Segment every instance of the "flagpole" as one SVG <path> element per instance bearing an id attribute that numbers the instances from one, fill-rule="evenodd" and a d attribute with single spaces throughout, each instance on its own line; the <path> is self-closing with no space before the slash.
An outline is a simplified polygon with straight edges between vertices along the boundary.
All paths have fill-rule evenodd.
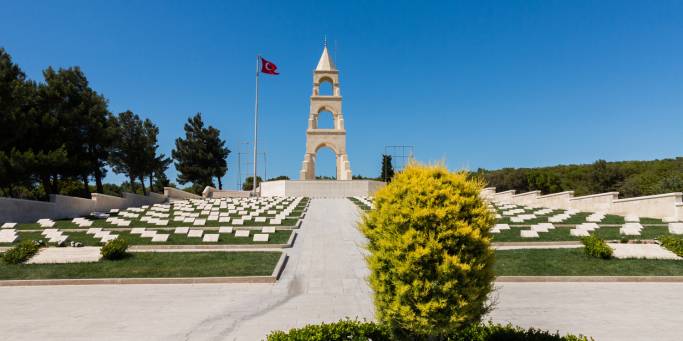
<path id="1" fill-rule="evenodd" d="M 254 132 L 253 155 L 253 170 L 252 187 L 253 195 L 256 196 L 257 178 L 257 150 L 258 128 L 258 122 L 259 100 L 259 68 L 260 56 L 257 55 L 256 64 L 256 85 L 255 94 L 256 92 L 255 101 L 254 126 Z"/>

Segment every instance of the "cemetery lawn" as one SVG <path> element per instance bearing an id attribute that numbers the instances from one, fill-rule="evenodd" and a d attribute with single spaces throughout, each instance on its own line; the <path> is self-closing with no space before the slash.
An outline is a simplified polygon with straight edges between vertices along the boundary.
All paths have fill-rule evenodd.
<path id="1" fill-rule="evenodd" d="M 171 231 L 158 231 L 169 235 L 167 242 L 152 242 L 150 238 L 144 238 L 128 232 L 121 232 L 115 231 L 113 233 L 128 241 L 130 245 L 233 245 L 256 244 L 286 244 L 292 232 L 289 230 L 282 230 L 269 234 L 269 238 L 268 242 L 253 242 L 253 233 L 262 233 L 259 231 L 251 231 L 250 237 L 235 237 L 234 233 L 230 234 L 220 234 L 218 242 L 202 242 L 202 237 L 189 237 L 183 234 L 175 234 Z M 92 235 L 89 235 L 84 232 L 64 232 L 64 234 L 69 236 L 67 243 L 73 241 L 80 242 L 85 246 L 99 246 L 103 245 L 99 239 L 95 239 Z M 23 240 L 48 240 L 39 232 L 19 232 L 19 236 L 14 244 L 21 242 Z M 0 243 L 0 246 L 9 246 L 13 244 Z M 218 233 L 218 231 L 205 231 L 205 233 Z"/>
<path id="2" fill-rule="evenodd" d="M 557 227 L 547 232 L 539 232 L 539 238 L 522 238 L 520 235 L 520 230 L 529 230 L 530 226 L 521 227 L 511 226 L 510 230 L 504 230 L 497 234 L 493 234 L 492 242 L 524 242 L 547 241 L 579 241 L 581 237 L 570 236 L 570 227 Z M 669 235 L 667 226 L 644 226 L 640 236 L 621 236 L 619 233 L 619 227 L 602 227 L 590 233 L 606 240 L 621 240 L 622 238 L 630 240 L 637 239 L 646 239 L 651 240 L 665 235 Z"/>
<path id="3" fill-rule="evenodd" d="M 267 276 L 271 275 L 282 252 L 176 252 L 164 253 L 146 252 L 144 253 L 132 253 L 125 259 L 114 261 L 102 260 L 98 262 L 90 263 L 50 264 L 29 264 L 9 265 L 0 262 L 0 280 L 59 279 L 114 278 L 157 278 L 190 277 L 254 276 Z"/>
<path id="4" fill-rule="evenodd" d="M 495 271 L 497 276 L 683 276 L 683 260 L 614 259 L 606 260 L 588 256 L 584 252 L 583 247 L 574 249 L 534 249 L 504 250 L 496 251 Z"/>

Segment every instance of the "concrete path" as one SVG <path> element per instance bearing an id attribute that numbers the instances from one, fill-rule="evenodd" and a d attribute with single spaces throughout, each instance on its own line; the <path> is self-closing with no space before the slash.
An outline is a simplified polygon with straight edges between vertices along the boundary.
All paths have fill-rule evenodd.
<path id="1" fill-rule="evenodd" d="M 533 327 L 566 333 L 582 333 L 593 337 L 599 341 L 632 341 L 649 340 L 668 341 L 680 340 L 683 333 L 681 310 L 683 306 L 683 283 L 497 283 L 497 304 L 490 316 L 494 321 L 504 323 L 510 322 L 522 326 Z"/>
<path id="2" fill-rule="evenodd" d="M 346 316 L 373 318 L 371 293 L 364 280 L 368 273 L 363 261 L 362 237 L 355 227 L 359 212 L 348 200 L 316 199 L 312 203 L 294 249 L 286 250 L 292 257 L 278 284 L 125 285 L 29 287 L 0 287 L 0 332 L 2 339 L 15 340 L 141 340 L 258 340 L 274 329 L 284 329 L 322 321 L 336 321 Z M 683 332 L 680 310 L 683 305 L 683 283 L 497 283 L 496 308 L 489 317 L 498 322 L 510 322 L 523 326 L 591 335 L 598 340 L 679 340 Z"/>
<path id="3" fill-rule="evenodd" d="M 41 248 L 37 254 L 27 261 L 28 264 L 68 263 L 96 262 L 101 258 L 100 247 L 44 247 L 46 248 Z"/>
<path id="4" fill-rule="evenodd" d="M 611 243 L 607 243 L 613 250 L 613 257 L 621 259 L 635 258 L 644 259 L 658 259 L 679 260 L 683 259 L 681 257 L 657 244 L 633 244 Z"/>
<path id="5" fill-rule="evenodd" d="M 370 291 L 365 281 L 368 274 L 361 245 L 365 241 L 355 227 L 359 212 L 348 199 L 317 199 L 312 202 L 294 247 L 286 250 L 291 257 L 280 281 L 275 284 L 238 284 L 84 286 L 22 287 L 0 287 L 0 328 L 4 339 L 21 340 L 49 339 L 54 340 L 90 340 L 94 339 L 123 340 L 141 339 L 150 340 L 259 340 L 273 329 L 286 329 L 322 321 L 336 321 L 345 317 L 373 318 L 373 309 Z"/>

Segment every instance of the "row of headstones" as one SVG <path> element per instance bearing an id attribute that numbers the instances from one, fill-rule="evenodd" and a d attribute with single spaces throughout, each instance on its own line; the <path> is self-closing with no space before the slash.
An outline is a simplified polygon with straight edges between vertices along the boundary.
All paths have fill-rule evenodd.
<path id="1" fill-rule="evenodd" d="M 203 238 L 202 242 L 217 242 L 220 234 L 233 234 L 233 227 L 220 227 L 217 234 L 209 233 L 204 234 L 204 230 L 198 229 L 190 229 L 190 227 L 176 227 L 173 234 L 183 234 L 189 237 Z M 136 234 L 143 238 L 150 238 L 152 242 L 166 242 L 171 234 L 158 233 L 156 230 L 148 230 L 145 228 L 132 228 L 129 234 Z M 104 230 L 101 228 L 91 228 L 85 233 L 92 235 L 96 238 L 105 238 L 108 240 L 101 240 L 104 242 L 113 239 L 119 236 L 113 234 L 109 231 Z M 275 227 L 263 227 L 260 233 L 254 234 L 253 241 L 267 242 L 269 238 L 269 234 L 275 233 Z M 235 230 L 235 237 L 250 237 L 250 230 Z"/>
<path id="2" fill-rule="evenodd" d="M 190 213 L 189 216 L 178 216 L 173 218 L 174 221 L 180 221 L 193 224 L 195 226 L 202 226 L 206 224 L 206 221 L 217 221 L 223 223 L 228 223 L 232 219 L 228 216 L 231 212 L 216 212 L 216 214 L 210 213 L 208 218 L 204 219 L 197 219 L 201 213 Z M 269 223 L 273 225 L 280 225 L 287 215 L 289 215 L 298 204 L 302 198 L 296 198 L 283 212 L 279 213 L 275 210 L 267 210 L 269 215 L 275 215 L 275 217 L 269 219 Z M 269 217 L 254 217 L 255 213 L 248 213 L 245 211 L 239 211 L 235 210 L 235 213 L 240 212 L 246 214 L 239 219 L 233 219 L 233 225 L 243 225 L 245 221 L 250 221 L 253 217 L 255 222 L 266 222 Z M 159 226 L 164 226 L 168 225 L 169 220 L 157 218 L 167 215 L 153 212 L 151 216 L 143 216 L 140 220 Z M 110 217 L 105 221 L 118 226 L 130 226 L 130 221 L 116 217 Z M 117 211 L 112 209 L 111 213 L 117 213 L 129 218 L 138 218 L 138 214 Z M 132 208 L 136 211 L 145 211 L 141 208 Z M 285 206 L 277 205 L 276 206 L 284 207 Z"/>
<path id="3" fill-rule="evenodd" d="M 356 196 L 355 199 L 362 203 L 362 204 L 371 208 L 373 208 L 373 202 L 371 197 L 368 197 Z"/>
<path id="4" fill-rule="evenodd" d="M 548 232 L 548 231 L 556 228 L 552 223 L 540 223 L 532 225 L 529 230 L 520 230 L 520 236 L 524 238 L 537 238 L 539 237 L 538 233 Z M 600 228 L 598 224 L 594 222 L 587 222 L 585 223 L 579 224 L 570 230 L 570 235 L 573 236 L 580 237 L 589 236 L 590 233 Z M 622 225 L 619 231 L 621 235 L 637 236 L 642 234 L 641 233 L 644 228 L 640 223 L 629 222 Z M 679 235 L 683 234 L 683 223 L 668 223 L 668 233 Z M 491 230 L 492 233 L 499 233 L 504 230 L 509 230 L 510 228 L 509 224 L 496 224 Z"/>
<path id="5" fill-rule="evenodd" d="M 234 225 L 243 225 L 245 221 L 253 220 L 256 222 L 264 222 L 269 221 L 270 224 L 277 225 L 281 224 L 284 219 L 296 208 L 301 200 L 301 198 L 297 198 L 290 203 L 285 209 L 285 205 L 276 205 L 279 201 L 275 201 L 270 205 L 253 212 L 249 212 L 242 210 L 231 209 L 227 212 L 209 211 L 203 211 L 200 213 L 190 213 L 182 211 L 180 215 L 174 216 L 173 220 L 177 222 L 181 222 L 191 223 L 196 226 L 200 226 L 205 225 L 206 221 L 217 221 L 223 223 L 227 223 L 231 221 L 229 215 L 234 213 L 241 214 L 241 218 L 232 220 Z M 168 219 L 157 219 L 162 215 L 154 213 L 152 217 L 144 216 L 139 220 L 160 226 L 164 226 L 168 224 Z M 269 210 L 273 205 L 278 209 L 284 209 L 284 211 L 278 213 L 278 210 Z M 208 214 L 207 219 L 197 219 L 202 214 Z M 260 217 L 259 214 L 264 212 L 270 217 Z"/>

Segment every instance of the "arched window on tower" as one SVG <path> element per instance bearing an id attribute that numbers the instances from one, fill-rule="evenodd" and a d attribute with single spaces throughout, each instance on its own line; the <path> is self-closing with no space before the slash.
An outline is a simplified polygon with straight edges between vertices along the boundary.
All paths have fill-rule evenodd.
<path id="1" fill-rule="evenodd" d="M 321 96 L 332 96 L 334 95 L 334 91 L 332 81 L 329 79 L 325 78 L 320 80 L 318 95 Z"/>
<path id="2" fill-rule="evenodd" d="M 323 109 L 323 110 L 318 113 L 317 124 L 317 128 L 320 129 L 334 129 L 335 127 L 334 120 L 334 116 L 332 112 Z"/>

